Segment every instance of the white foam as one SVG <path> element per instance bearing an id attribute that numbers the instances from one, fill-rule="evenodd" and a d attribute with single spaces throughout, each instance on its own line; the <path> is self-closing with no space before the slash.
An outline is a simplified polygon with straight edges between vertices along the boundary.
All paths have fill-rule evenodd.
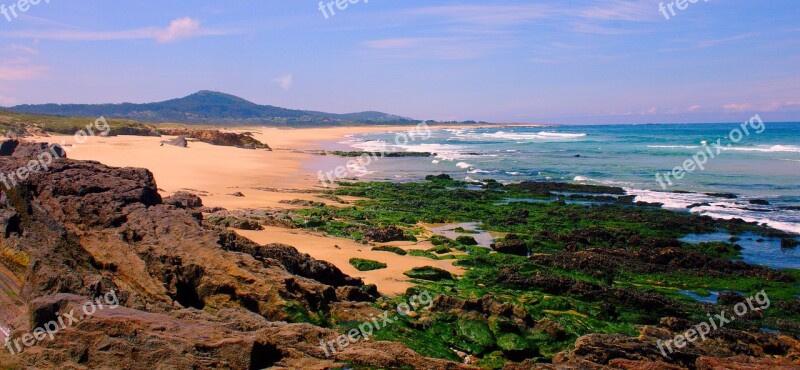
<path id="1" fill-rule="evenodd" d="M 456 164 L 457 167 L 463 169 L 467 169 L 471 167 L 472 167 L 472 165 L 468 163 L 464 162 L 460 162 Z"/>
<path id="2" fill-rule="evenodd" d="M 575 139 L 588 136 L 584 133 L 573 134 L 569 133 L 543 132 L 528 134 L 499 131 L 494 133 L 485 133 L 480 136 L 484 138 L 501 139 L 520 141 L 530 141 L 528 140 L 539 141 L 556 140 L 560 141 L 563 140 Z"/>
<path id="3" fill-rule="evenodd" d="M 783 152 L 800 153 L 800 146 L 788 145 L 777 145 L 767 146 L 764 145 L 756 147 L 737 147 L 725 148 L 725 150 L 735 151 L 756 152 Z"/>
<path id="4" fill-rule="evenodd" d="M 467 157 L 467 155 L 463 153 L 464 149 L 463 147 L 447 144 L 425 143 L 419 144 L 400 145 L 397 147 L 408 152 L 420 152 L 435 153 L 438 160 L 448 160 L 450 161 Z"/>
<path id="5" fill-rule="evenodd" d="M 700 203 L 709 203 L 708 206 L 693 207 L 690 211 L 693 213 L 709 216 L 718 219 L 730 219 L 737 218 L 742 219 L 748 222 L 757 222 L 760 224 L 766 224 L 771 227 L 780 230 L 789 232 L 800 233 L 800 224 L 793 222 L 786 222 L 779 220 L 771 220 L 755 216 L 753 212 L 741 208 L 742 205 L 732 201 L 728 201 L 702 194 L 696 193 L 682 193 L 660 192 L 656 191 L 625 188 L 627 194 L 636 196 L 636 201 L 642 201 L 652 203 L 662 203 L 666 209 L 681 210 L 686 210 L 689 206 Z"/>
<path id="6" fill-rule="evenodd" d="M 700 146 L 682 145 L 649 145 L 646 147 L 651 148 L 673 148 L 692 149 L 696 149 L 700 148 Z"/>
<path id="7" fill-rule="evenodd" d="M 382 140 L 375 140 L 371 141 L 350 143 L 348 144 L 354 148 L 362 151 L 373 152 L 387 152 L 392 151 L 392 146 Z"/>

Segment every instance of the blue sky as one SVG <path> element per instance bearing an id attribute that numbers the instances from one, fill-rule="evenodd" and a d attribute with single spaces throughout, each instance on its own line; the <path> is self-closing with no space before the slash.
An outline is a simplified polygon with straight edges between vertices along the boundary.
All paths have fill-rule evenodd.
<path id="1" fill-rule="evenodd" d="M 795 0 L 700 0 L 681 10 L 659 12 L 659 1 L 584 0 L 560 1 L 417 1 L 361 0 L 325 17 L 316 0 L 136 1 L 42 0 L 10 20 L 0 14 L 0 105 L 55 102 L 62 103 L 152 102 L 184 96 L 199 90 L 216 90 L 237 95 L 257 103 L 338 113 L 375 110 L 421 119 L 569 123 L 694 122 L 742 121 L 757 113 L 769 121 L 800 120 L 800 4 Z M 0 0 L 7 9 L 17 1 Z"/>

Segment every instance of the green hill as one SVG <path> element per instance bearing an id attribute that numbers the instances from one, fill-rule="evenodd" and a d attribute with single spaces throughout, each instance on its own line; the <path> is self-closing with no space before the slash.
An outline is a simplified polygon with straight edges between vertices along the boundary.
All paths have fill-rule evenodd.
<path id="1" fill-rule="evenodd" d="M 157 123 L 169 122 L 195 124 L 238 125 L 315 126 L 329 126 L 353 124 L 406 124 L 418 122 L 412 119 L 378 112 L 365 112 L 345 114 L 336 114 L 312 111 L 290 109 L 266 105 L 259 105 L 232 95 L 209 91 L 201 91 L 182 98 L 153 103 L 137 104 L 132 103 L 112 104 L 58 104 L 20 105 L 8 108 L 13 112 L 29 114 L 40 114 L 67 117 L 100 117 L 126 119 Z"/>

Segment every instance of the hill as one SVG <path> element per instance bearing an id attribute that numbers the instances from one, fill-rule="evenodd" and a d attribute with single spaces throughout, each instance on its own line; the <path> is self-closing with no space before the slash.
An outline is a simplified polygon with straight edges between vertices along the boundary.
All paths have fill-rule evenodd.
<path id="1" fill-rule="evenodd" d="M 157 123 L 171 122 L 193 124 L 250 125 L 307 126 L 320 126 L 358 124 L 405 124 L 418 122 L 412 119 L 379 112 L 367 112 L 340 114 L 282 108 L 268 105 L 260 105 L 233 95 L 210 91 L 201 91 L 182 98 L 153 103 L 137 104 L 132 103 L 112 104 L 58 104 L 20 105 L 8 108 L 13 112 L 29 114 L 41 114 L 68 117 L 100 117 L 126 119 Z"/>

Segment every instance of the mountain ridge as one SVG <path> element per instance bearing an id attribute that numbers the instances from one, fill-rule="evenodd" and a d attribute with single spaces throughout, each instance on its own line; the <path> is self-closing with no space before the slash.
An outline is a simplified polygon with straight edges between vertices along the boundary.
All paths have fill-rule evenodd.
<path id="1" fill-rule="evenodd" d="M 251 124 L 293 126 L 319 126 L 353 124 L 404 124 L 420 122 L 410 118 L 374 111 L 339 114 L 307 110 L 299 110 L 267 105 L 260 105 L 234 95 L 210 90 L 202 90 L 184 97 L 151 103 L 87 104 L 29 104 L 7 107 L 10 111 L 28 114 L 40 114 L 69 117 L 103 116 L 109 118 L 121 118 L 156 123 L 216 124 L 229 125 Z"/>

